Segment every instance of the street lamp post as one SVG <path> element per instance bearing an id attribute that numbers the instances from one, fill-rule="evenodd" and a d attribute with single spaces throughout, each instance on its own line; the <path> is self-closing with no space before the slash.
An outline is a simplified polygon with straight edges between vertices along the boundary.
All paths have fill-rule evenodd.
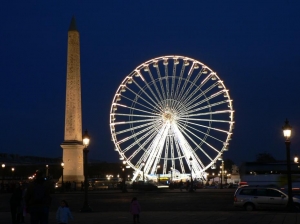
<path id="1" fill-rule="evenodd" d="M 228 180 L 231 179 L 231 174 L 229 172 L 227 175 L 227 184 L 228 182 L 231 183 L 232 183 L 231 180 L 230 181 Z"/>
<path id="2" fill-rule="evenodd" d="M 46 165 L 46 177 L 48 180 L 48 165 Z"/>
<path id="3" fill-rule="evenodd" d="M 127 193 L 126 184 L 126 161 L 123 161 L 123 166 L 121 167 L 122 169 L 122 174 L 123 172 L 122 179 L 122 191 L 123 193 Z"/>
<path id="4" fill-rule="evenodd" d="M 144 172 L 145 162 L 143 160 L 142 164 L 143 168 L 143 185 L 145 181 L 144 178 Z"/>
<path id="5" fill-rule="evenodd" d="M 193 184 L 192 169 L 192 162 L 193 160 L 191 156 L 190 156 L 189 160 L 190 162 L 190 166 L 191 176 L 191 180 L 189 192 L 194 192 L 193 189 Z"/>
<path id="6" fill-rule="evenodd" d="M 64 174 L 64 162 L 61 163 L 62 173 L 62 177 L 61 188 L 61 192 L 64 192 L 64 182 L 63 178 Z"/>
<path id="7" fill-rule="evenodd" d="M 221 180 L 220 189 L 223 189 L 223 171 L 220 171 Z"/>
<path id="8" fill-rule="evenodd" d="M 223 189 L 223 185 L 224 175 L 225 174 L 224 169 L 224 160 L 222 160 L 222 163 L 220 169 L 221 167 L 221 172 L 220 170 L 221 176 L 221 184 L 220 189 Z"/>
<path id="9" fill-rule="evenodd" d="M 83 136 L 83 143 L 84 147 L 83 151 L 84 157 L 84 196 L 85 194 L 84 200 L 84 204 L 81 210 L 81 212 L 92 212 L 92 210 L 89 205 L 88 202 L 88 173 L 87 166 L 88 160 L 87 160 L 89 149 L 88 151 L 88 147 L 90 140 L 90 138 L 88 134 L 87 130 L 86 130 Z"/>
<path id="10" fill-rule="evenodd" d="M 11 168 L 12 174 L 12 178 L 14 181 L 14 174 L 15 168 L 13 167 Z"/>
<path id="11" fill-rule="evenodd" d="M 156 170 L 156 174 L 157 172 L 157 171 L 160 167 L 160 165 L 157 165 Z M 160 174 L 158 174 L 158 182 L 160 182 Z"/>
<path id="12" fill-rule="evenodd" d="M 2 164 L 2 176 L 1 189 L 2 193 L 4 190 L 4 174 L 5 164 Z"/>
<path id="13" fill-rule="evenodd" d="M 290 152 L 290 140 L 292 127 L 289 124 L 289 122 L 286 118 L 285 124 L 282 128 L 285 139 L 286 151 L 287 169 L 288 190 L 288 201 L 287 208 L 292 210 L 294 206 L 293 202 L 292 189 L 291 172 Z"/>

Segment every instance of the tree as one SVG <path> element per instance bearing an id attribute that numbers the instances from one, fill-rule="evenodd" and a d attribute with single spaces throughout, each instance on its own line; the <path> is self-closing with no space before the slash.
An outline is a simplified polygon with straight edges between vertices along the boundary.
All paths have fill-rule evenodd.
<path id="1" fill-rule="evenodd" d="M 256 162 L 263 163 L 269 163 L 276 162 L 276 160 L 270 153 L 264 152 L 265 153 L 260 153 L 256 155 Z"/>
<path id="2" fill-rule="evenodd" d="M 234 166 L 234 162 L 230 159 L 225 159 L 224 162 L 224 169 L 230 172 L 231 174 L 232 166 L 233 164 Z"/>

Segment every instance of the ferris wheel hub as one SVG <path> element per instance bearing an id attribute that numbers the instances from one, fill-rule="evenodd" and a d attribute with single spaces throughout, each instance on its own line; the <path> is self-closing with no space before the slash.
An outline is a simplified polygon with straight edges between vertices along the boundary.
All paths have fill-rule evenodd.
<path id="1" fill-rule="evenodd" d="M 163 119 L 166 121 L 170 121 L 171 122 L 172 121 L 174 116 L 173 115 L 171 112 L 167 111 L 164 113 L 163 114 Z"/>
<path id="2" fill-rule="evenodd" d="M 164 110 L 163 114 L 162 112 L 162 117 L 163 121 L 172 123 L 173 121 L 177 120 L 177 114 L 175 110 L 171 109 L 167 106 Z"/>

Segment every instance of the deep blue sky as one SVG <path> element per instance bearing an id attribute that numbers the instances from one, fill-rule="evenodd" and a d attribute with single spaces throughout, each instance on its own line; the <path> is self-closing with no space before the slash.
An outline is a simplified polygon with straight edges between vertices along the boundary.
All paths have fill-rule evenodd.
<path id="1" fill-rule="evenodd" d="M 281 128 L 286 117 L 294 128 L 291 149 L 293 154 L 300 151 L 300 105 L 299 101 L 300 91 L 299 85 L 300 81 L 300 0 L 245 0 L 239 1 L 227 0 L 208 1 L 144 0 L 107 0 L 95 1 L 53 1 L 49 3 L 38 1 L 1 1 L 0 6 L 0 139 L 0 152 L 17 153 L 23 155 L 31 155 L 57 157 L 63 155 L 60 145 L 63 141 L 64 127 L 67 33 L 71 18 L 75 15 L 81 43 L 81 57 L 83 129 L 87 128 L 92 138 L 90 147 L 90 158 L 106 161 L 118 161 L 118 154 L 113 151 L 109 128 L 109 114 L 111 101 L 118 86 L 125 76 L 141 63 L 155 57 L 173 54 L 184 55 L 200 61 L 216 71 L 229 89 L 234 105 L 236 123 L 230 150 L 223 156 L 237 163 L 254 160 L 257 153 L 262 152 L 269 152 L 277 159 L 285 159 L 285 148 Z"/>

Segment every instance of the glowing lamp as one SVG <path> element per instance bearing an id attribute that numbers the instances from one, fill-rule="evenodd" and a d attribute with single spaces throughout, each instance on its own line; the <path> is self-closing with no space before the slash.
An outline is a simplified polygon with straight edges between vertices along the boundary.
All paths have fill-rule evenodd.
<path id="1" fill-rule="evenodd" d="M 88 134 L 88 131 L 86 130 L 83 136 L 83 144 L 85 147 L 86 149 L 88 147 L 90 140 L 90 138 Z"/>
<path id="2" fill-rule="evenodd" d="M 287 141 L 289 140 L 291 136 L 291 132 L 292 128 L 289 124 L 289 122 L 286 118 L 285 124 L 282 128 L 283 132 L 283 134 L 285 138 Z"/>

